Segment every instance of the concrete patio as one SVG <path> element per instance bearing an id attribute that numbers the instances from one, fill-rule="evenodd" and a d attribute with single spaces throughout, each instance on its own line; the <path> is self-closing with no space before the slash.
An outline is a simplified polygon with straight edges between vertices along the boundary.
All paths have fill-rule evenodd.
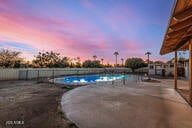
<path id="1" fill-rule="evenodd" d="M 63 110 L 68 118 L 78 125 L 81 128 L 192 128 L 192 109 L 178 93 L 174 90 L 173 85 L 173 80 L 160 80 L 160 83 L 136 82 L 126 82 L 126 85 L 123 85 L 122 82 L 117 83 L 117 82 L 113 85 L 110 83 L 101 83 L 77 88 L 63 95 L 62 100 L 62 104 Z"/>

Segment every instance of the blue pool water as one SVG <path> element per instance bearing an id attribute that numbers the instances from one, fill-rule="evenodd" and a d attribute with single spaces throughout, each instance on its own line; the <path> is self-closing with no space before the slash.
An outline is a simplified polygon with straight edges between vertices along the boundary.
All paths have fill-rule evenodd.
<path id="1" fill-rule="evenodd" d="M 60 78 L 56 78 L 55 81 L 56 82 L 63 83 L 76 84 L 74 83 L 78 84 L 89 83 L 102 82 L 111 81 L 125 78 L 126 79 L 130 78 L 130 75 L 123 75 L 118 74 L 114 75 L 96 75 L 80 76 L 72 76 Z"/>

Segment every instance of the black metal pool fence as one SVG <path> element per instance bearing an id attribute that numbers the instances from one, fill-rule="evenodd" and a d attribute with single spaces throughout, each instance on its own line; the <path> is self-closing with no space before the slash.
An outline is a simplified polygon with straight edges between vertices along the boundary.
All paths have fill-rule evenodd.
<path id="1" fill-rule="evenodd" d="M 22 80 L 34 80 L 38 82 L 49 82 L 53 83 L 55 82 L 54 79 L 56 78 L 68 76 L 82 76 L 98 74 L 100 75 L 104 75 L 108 74 L 114 76 L 112 75 L 119 74 L 125 75 L 130 74 L 132 74 L 133 77 L 132 81 L 133 81 L 137 82 L 142 80 L 142 75 L 147 73 L 143 71 L 137 72 L 134 76 L 130 69 L 122 68 L 103 68 L 93 69 L 89 68 L 91 69 L 42 69 L 35 69 L 37 70 L 31 69 L 21 70 L 19 73 L 19 79 Z M 117 81 L 122 81 L 124 85 L 127 81 L 127 79 L 123 77 L 123 79 Z M 111 83 L 114 84 L 116 80 L 112 80 Z"/>

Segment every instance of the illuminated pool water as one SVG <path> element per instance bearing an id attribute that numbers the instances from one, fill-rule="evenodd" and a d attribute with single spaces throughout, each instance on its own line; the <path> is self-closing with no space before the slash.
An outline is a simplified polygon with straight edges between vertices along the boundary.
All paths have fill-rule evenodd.
<path id="1" fill-rule="evenodd" d="M 57 83 L 73 84 L 83 84 L 90 83 L 103 82 L 116 80 L 125 78 L 126 79 L 130 78 L 132 76 L 128 75 L 125 75 L 117 74 L 115 75 L 96 75 L 80 76 L 72 76 L 60 78 L 56 78 L 55 81 Z"/>

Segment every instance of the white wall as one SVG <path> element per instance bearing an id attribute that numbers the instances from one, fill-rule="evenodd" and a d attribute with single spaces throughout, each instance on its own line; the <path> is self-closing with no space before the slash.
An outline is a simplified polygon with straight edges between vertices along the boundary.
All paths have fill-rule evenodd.
<path id="1" fill-rule="evenodd" d="M 142 67 L 144 68 L 135 69 L 134 71 L 137 73 L 148 73 L 148 67 Z"/>
<path id="2" fill-rule="evenodd" d="M 100 73 L 102 73 L 106 70 L 114 70 L 131 72 L 131 70 L 127 68 L 94 68 L 33 68 L 29 69 L 0 69 L 0 80 L 12 80 L 27 79 L 25 78 L 31 79 L 39 77 L 52 77 L 54 73 L 54 76 L 70 75 L 81 74 Z"/>
<path id="3" fill-rule="evenodd" d="M 0 80 L 12 80 L 19 79 L 19 69 L 0 69 Z"/>
<path id="4" fill-rule="evenodd" d="M 34 69 L 28 69 L 20 70 L 20 74 L 19 79 L 31 79 L 39 77 L 51 77 L 55 76 L 70 75 L 82 74 L 95 73 L 100 73 L 105 71 L 105 69 L 103 68 L 38 68 Z"/>

